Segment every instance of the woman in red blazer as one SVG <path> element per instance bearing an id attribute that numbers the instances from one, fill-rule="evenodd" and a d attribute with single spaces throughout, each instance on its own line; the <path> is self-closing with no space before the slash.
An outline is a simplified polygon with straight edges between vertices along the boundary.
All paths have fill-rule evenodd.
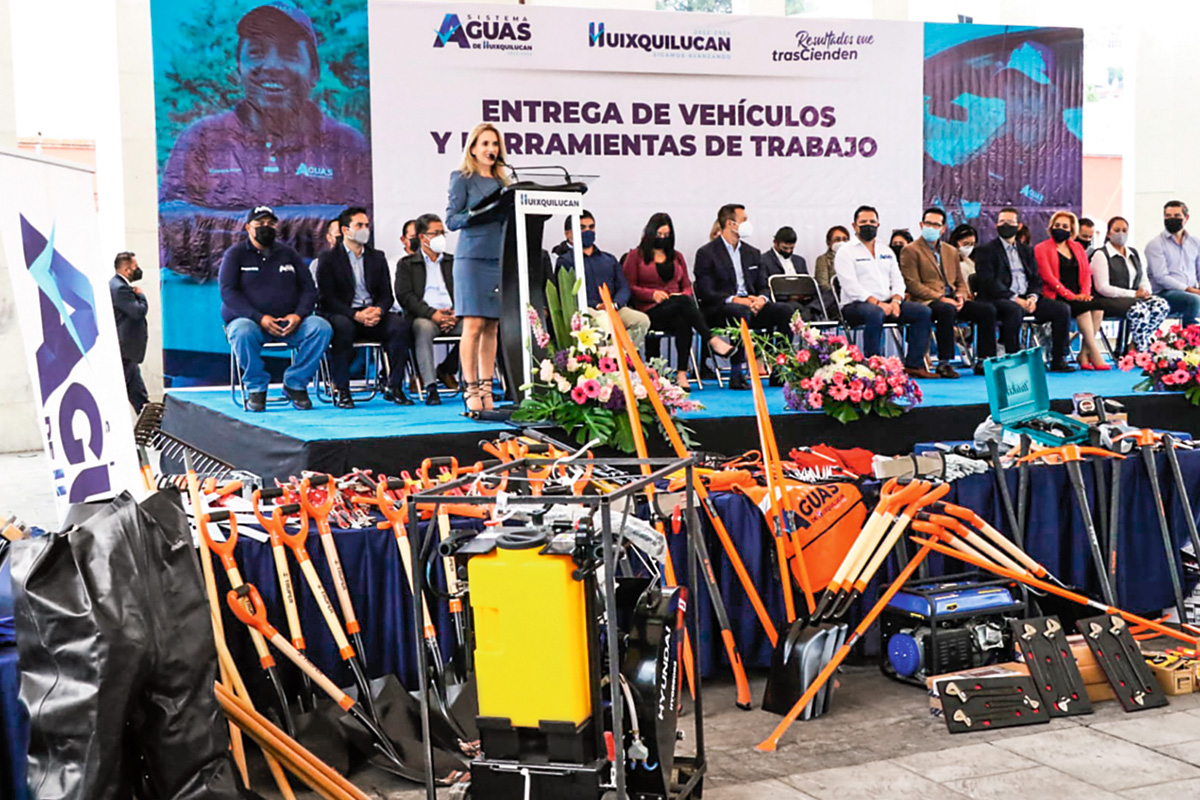
<path id="1" fill-rule="evenodd" d="M 668 214 L 661 212 L 653 214 L 644 229 L 641 241 L 624 259 L 623 270 L 630 285 L 634 307 L 646 313 L 650 319 L 651 330 L 673 336 L 675 340 L 677 382 L 683 389 L 691 389 L 687 373 L 693 333 L 699 333 L 717 355 L 724 357 L 732 353 L 734 348 L 724 340 L 713 335 L 697 305 L 683 255 L 675 250 L 673 222 Z"/>
<path id="2" fill-rule="evenodd" d="M 1082 337 L 1079 359 L 1081 369 L 1106 371 L 1112 368 L 1106 362 L 1096 339 L 1104 314 L 1101 303 L 1092 295 L 1092 274 L 1086 251 L 1074 238 L 1077 231 L 1077 219 L 1071 211 L 1059 210 L 1052 215 L 1048 230 L 1051 238 L 1041 242 L 1034 249 L 1035 257 L 1044 286 L 1044 296 L 1053 299 L 1062 299 L 1068 303 Z"/>

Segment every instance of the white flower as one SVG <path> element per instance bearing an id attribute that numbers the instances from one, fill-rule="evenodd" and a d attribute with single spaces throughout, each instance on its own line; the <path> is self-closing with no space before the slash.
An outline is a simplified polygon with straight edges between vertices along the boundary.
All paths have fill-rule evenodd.
<path id="1" fill-rule="evenodd" d="M 540 380 L 545 383 L 549 383 L 554 378 L 554 366 L 551 360 L 546 359 L 542 361 L 540 365 L 539 376 Z"/>

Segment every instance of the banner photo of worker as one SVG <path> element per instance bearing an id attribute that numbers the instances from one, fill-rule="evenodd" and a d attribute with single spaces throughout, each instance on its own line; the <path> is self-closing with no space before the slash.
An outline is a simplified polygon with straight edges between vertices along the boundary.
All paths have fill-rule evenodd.
<path id="1" fill-rule="evenodd" d="M 259 206 L 270 206 L 278 218 L 278 236 L 311 260 L 326 246 L 324 236 L 328 221 L 348 205 L 372 206 L 372 190 L 366 0 L 283 2 L 204 0 L 194 3 L 154 0 L 151 7 L 154 54 L 163 308 L 164 370 L 168 386 L 227 377 L 229 349 L 220 324 L 217 275 L 224 250 L 243 239 L 247 212 Z"/>
<path id="2" fill-rule="evenodd" d="M 925 29 L 924 93 L 925 97 L 924 148 L 925 205 L 945 208 L 949 231 L 966 222 L 978 231 L 993 228 L 1000 208 L 1014 205 L 1020 212 L 1020 218 L 1039 241 L 1054 210 L 1067 209 L 1080 214 L 1082 199 L 1083 30 L 1078 29 L 939 24 L 926 24 Z"/>

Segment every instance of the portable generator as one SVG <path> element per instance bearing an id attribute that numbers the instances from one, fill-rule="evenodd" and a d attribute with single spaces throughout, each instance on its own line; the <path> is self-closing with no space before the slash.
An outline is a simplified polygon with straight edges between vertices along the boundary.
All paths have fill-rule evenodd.
<path id="1" fill-rule="evenodd" d="M 1025 618 L 1027 602 L 1023 586 L 1009 580 L 983 580 L 975 573 L 942 576 L 936 579 L 910 581 L 892 600 L 880 616 L 881 643 L 880 664 L 884 674 L 899 681 L 924 686 L 928 677 L 1012 660 L 1014 655 L 1009 620 Z"/>

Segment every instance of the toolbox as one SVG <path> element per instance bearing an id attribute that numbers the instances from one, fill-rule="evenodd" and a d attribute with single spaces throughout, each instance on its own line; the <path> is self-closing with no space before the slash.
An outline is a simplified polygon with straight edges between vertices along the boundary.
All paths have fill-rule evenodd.
<path id="1" fill-rule="evenodd" d="M 1088 444 L 1089 430 L 1087 425 L 1075 419 L 1051 410 L 1042 350 L 1034 348 L 1001 357 L 990 358 L 983 361 L 992 420 L 1004 427 L 1007 440 L 1015 445 L 1021 434 L 1029 435 L 1034 441 L 1047 446 L 1059 446 L 1069 444 Z"/>

